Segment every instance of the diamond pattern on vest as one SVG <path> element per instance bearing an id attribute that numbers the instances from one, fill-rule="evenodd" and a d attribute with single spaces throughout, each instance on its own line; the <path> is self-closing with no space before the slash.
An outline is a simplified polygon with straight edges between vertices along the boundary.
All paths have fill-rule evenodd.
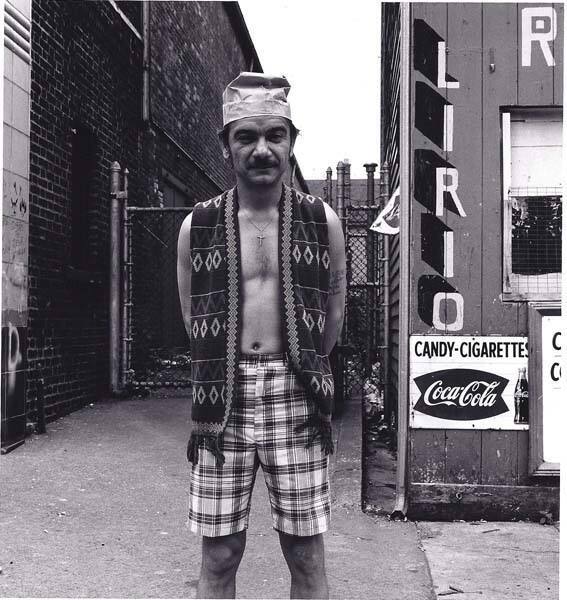
<path id="1" fill-rule="evenodd" d="M 200 253 L 196 253 L 194 257 L 192 262 L 193 266 L 193 268 L 197 273 L 201 269 L 203 262 L 202 258 Z"/>
<path id="2" fill-rule="evenodd" d="M 313 318 L 312 315 L 304 310 L 303 313 L 303 320 L 306 324 L 310 331 L 312 330 L 315 323 Z"/>
<path id="3" fill-rule="evenodd" d="M 323 253 L 321 260 L 322 263 L 325 269 L 329 269 L 330 259 L 328 250 L 325 250 Z"/>
<path id="4" fill-rule="evenodd" d="M 218 334 L 221 328 L 219 321 L 217 317 L 215 317 L 210 327 L 210 330 L 215 338 Z"/>
<path id="5" fill-rule="evenodd" d="M 213 385 L 209 394 L 209 398 L 212 404 L 214 405 L 219 397 L 219 394 L 216 388 L 217 387 Z"/>

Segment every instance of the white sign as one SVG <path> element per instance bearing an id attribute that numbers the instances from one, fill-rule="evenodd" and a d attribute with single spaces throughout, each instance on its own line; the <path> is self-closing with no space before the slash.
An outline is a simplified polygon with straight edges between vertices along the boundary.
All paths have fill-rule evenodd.
<path id="1" fill-rule="evenodd" d="M 562 389 L 561 356 L 562 343 L 561 316 L 542 316 L 542 368 L 543 436 L 543 458 L 545 462 L 560 463 L 563 423 L 561 411 Z"/>
<path id="2" fill-rule="evenodd" d="M 374 222 L 370 226 L 370 230 L 376 232 L 391 235 L 399 234 L 399 221 L 400 199 L 400 187 L 398 186 L 387 203 Z"/>
<path id="3" fill-rule="evenodd" d="M 528 358 L 528 348 L 527 337 L 412 335 L 410 339 L 410 426 L 414 428 L 445 429 L 491 429 L 524 430 L 530 426 L 525 421 L 526 410 L 521 411 L 515 404 L 514 393 L 522 368 L 527 374 Z M 528 388 L 525 381 L 523 387 Z"/>

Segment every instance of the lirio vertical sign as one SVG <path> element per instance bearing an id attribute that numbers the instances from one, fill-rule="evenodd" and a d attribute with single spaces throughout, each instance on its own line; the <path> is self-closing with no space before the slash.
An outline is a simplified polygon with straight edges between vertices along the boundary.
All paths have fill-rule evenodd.
<path id="1" fill-rule="evenodd" d="M 528 429 L 528 423 L 515 423 L 516 411 L 514 393 L 521 369 L 526 369 L 528 361 L 528 345 L 526 337 L 466 336 L 430 336 L 412 335 L 410 339 L 410 425 L 414 428 L 462 429 L 466 428 L 489 429 Z"/>
<path id="2" fill-rule="evenodd" d="M 432 149 L 415 149 L 414 195 L 417 201 L 430 211 L 421 215 L 422 259 L 440 275 L 422 275 L 418 282 L 418 312 L 423 321 L 438 330 L 446 332 L 462 331 L 464 316 L 464 302 L 462 294 L 447 281 L 455 276 L 454 253 L 454 231 L 441 220 L 447 208 L 462 218 L 468 216 L 458 194 L 459 180 L 458 169 Z M 453 105 L 436 90 L 459 89 L 460 82 L 446 72 L 446 42 L 423 20 L 417 18 L 414 22 L 414 68 L 428 79 L 436 88 L 422 81 L 415 81 L 415 127 L 446 155 L 453 151 L 453 124 L 454 120 Z"/>

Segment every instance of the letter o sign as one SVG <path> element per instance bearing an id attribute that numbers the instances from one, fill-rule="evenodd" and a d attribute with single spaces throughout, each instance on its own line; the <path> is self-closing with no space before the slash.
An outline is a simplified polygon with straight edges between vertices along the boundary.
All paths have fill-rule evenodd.
<path id="1" fill-rule="evenodd" d="M 464 300 L 461 294 L 457 292 L 437 292 L 433 299 L 433 308 L 432 321 L 433 325 L 436 329 L 450 331 L 460 331 L 463 327 L 464 305 Z M 450 302 L 454 303 L 455 313 L 455 319 L 451 322 L 446 322 L 447 309 Z M 445 309 L 443 312 L 441 308 L 443 301 L 445 304 Z"/>

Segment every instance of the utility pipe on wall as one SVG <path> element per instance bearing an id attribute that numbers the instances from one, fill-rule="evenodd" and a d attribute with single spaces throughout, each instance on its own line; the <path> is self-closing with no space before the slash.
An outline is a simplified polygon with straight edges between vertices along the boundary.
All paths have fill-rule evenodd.
<path id="1" fill-rule="evenodd" d="M 143 48 L 143 77 L 142 100 L 142 120 L 147 123 L 150 118 L 150 2 L 146 0 L 142 4 L 142 26 Z"/>
<path id="2" fill-rule="evenodd" d="M 110 270 L 110 284 L 109 297 L 110 301 L 109 312 L 109 351 L 110 373 L 110 389 L 112 394 L 117 394 L 120 390 L 119 382 L 120 378 L 120 286 L 121 248 L 120 244 L 121 236 L 121 209 L 119 197 L 120 185 L 120 174 L 121 168 L 119 163 L 115 161 L 110 168 Z"/>
<path id="3" fill-rule="evenodd" d="M 408 504 L 407 495 L 407 473 L 409 398 L 409 361 L 410 273 L 410 248 L 411 220 L 410 188 L 411 182 L 410 147 L 410 78 L 411 4 L 403 1 L 400 5 L 400 131 L 400 257 L 399 340 L 398 399 L 398 427 L 397 444 L 398 452 L 395 505 L 391 518 L 405 518 Z"/>

